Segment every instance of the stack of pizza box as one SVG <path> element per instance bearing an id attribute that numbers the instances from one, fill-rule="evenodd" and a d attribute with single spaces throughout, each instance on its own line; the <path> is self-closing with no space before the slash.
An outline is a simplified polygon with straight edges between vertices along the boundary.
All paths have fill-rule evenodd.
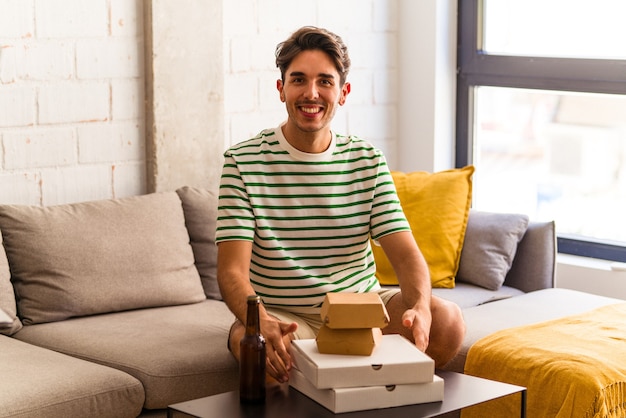
<path id="1" fill-rule="evenodd" d="M 321 309 L 323 325 L 316 339 L 292 340 L 291 352 L 295 365 L 290 374 L 290 385 L 335 413 L 400 406 L 419 403 L 443 401 L 444 381 L 434 373 L 434 361 L 401 335 L 382 335 L 382 330 L 390 320 L 384 305 L 377 293 L 328 293 Z"/>

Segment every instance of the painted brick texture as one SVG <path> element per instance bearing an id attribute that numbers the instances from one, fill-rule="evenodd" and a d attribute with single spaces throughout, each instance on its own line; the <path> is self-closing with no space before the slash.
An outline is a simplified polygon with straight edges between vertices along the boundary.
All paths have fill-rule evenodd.
<path id="1" fill-rule="evenodd" d="M 0 0 L 0 203 L 49 205 L 146 193 L 146 155 L 144 39 L 143 0 Z M 395 157 L 389 148 L 396 139 L 397 87 L 394 81 L 397 75 L 397 0 L 320 0 L 309 2 L 286 0 L 223 0 L 223 18 L 224 94 L 223 101 L 225 132 L 223 148 L 246 139 L 263 129 L 281 123 L 287 115 L 275 87 L 279 74 L 274 63 L 274 49 L 289 33 L 303 25 L 324 26 L 340 34 L 349 46 L 353 64 L 349 79 L 353 89 L 346 106 L 338 110 L 333 127 L 339 132 L 364 137 L 383 149 L 392 165 Z M 202 68 L 189 68 L 189 78 L 204 77 Z M 181 53 L 194 54 L 181 45 Z M 173 84 L 171 94 L 177 94 Z"/>
<path id="2" fill-rule="evenodd" d="M 135 195 L 145 193 L 144 72 L 142 0 L 1 0 L 0 8 L 0 203 L 52 205 L 87 200 Z"/>

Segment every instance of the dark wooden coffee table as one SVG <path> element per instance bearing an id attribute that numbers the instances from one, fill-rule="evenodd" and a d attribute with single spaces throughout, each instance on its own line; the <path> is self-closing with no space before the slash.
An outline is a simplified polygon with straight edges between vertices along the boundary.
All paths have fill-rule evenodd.
<path id="1" fill-rule="evenodd" d="M 438 375 L 444 379 L 444 401 L 437 402 L 335 414 L 288 385 L 278 385 L 268 388 L 266 403 L 261 405 L 241 405 L 237 390 L 168 406 L 168 418 L 186 417 L 211 418 L 327 418 L 339 416 L 343 418 L 404 418 L 408 417 L 415 418 L 435 417 L 467 407 L 515 393 L 521 393 L 520 417 L 524 418 L 526 414 L 526 388 L 518 386 L 452 372 L 437 371 Z"/>

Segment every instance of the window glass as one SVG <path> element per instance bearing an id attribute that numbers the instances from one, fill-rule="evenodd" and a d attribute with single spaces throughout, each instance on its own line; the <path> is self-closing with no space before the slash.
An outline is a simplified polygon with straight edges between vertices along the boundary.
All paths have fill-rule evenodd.
<path id="1" fill-rule="evenodd" d="M 486 53 L 504 55 L 539 56 L 583 58 L 626 59 L 626 26 L 623 21 L 626 14 L 626 0 L 596 0 L 592 2 L 580 0 L 484 0 L 483 47 Z"/>
<path id="2" fill-rule="evenodd" d="M 557 220 L 557 231 L 561 234 L 570 234 L 626 243 L 626 228 L 622 227 L 626 206 L 626 96 L 616 95 L 480 86 L 474 87 L 473 160 L 477 168 L 474 178 L 474 205 L 477 209 L 507 212 L 525 213 L 537 220 Z"/>

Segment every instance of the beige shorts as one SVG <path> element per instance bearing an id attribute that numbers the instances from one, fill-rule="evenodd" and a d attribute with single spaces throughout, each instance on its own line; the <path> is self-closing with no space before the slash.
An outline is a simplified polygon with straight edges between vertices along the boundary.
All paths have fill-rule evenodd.
<path id="1" fill-rule="evenodd" d="M 298 314 L 275 308 L 266 308 L 267 312 L 281 321 L 290 323 L 294 322 L 298 324 L 298 328 L 294 335 L 296 339 L 315 339 L 322 325 L 322 321 L 320 315 L 316 314 Z M 393 288 L 384 288 L 377 291 L 383 302 L 386 305 L 392 297 L 400 292 L 399 286 Z"/>

